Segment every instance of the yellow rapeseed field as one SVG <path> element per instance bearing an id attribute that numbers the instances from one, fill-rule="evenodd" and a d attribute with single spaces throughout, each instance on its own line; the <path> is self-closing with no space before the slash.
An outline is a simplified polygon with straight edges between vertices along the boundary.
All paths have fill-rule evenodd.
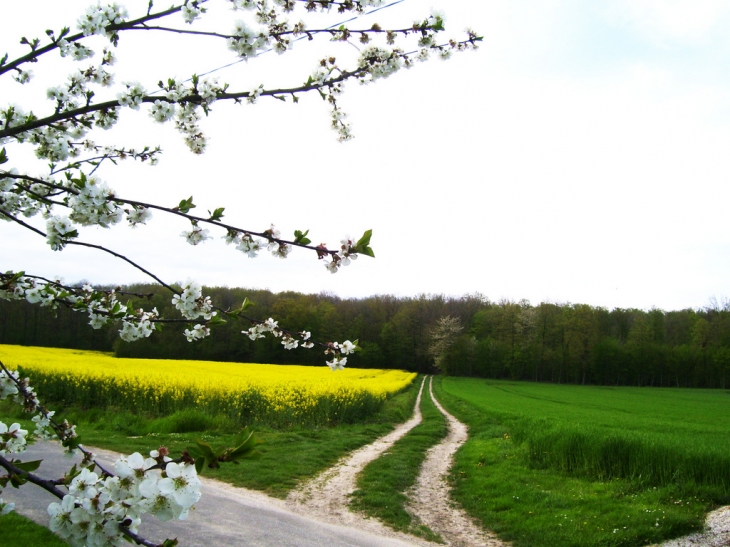
<path id="1" fill-rule="evenodd" d="M 118 358 L 106 353 L 52 348 L 0 345 L 0 360 L 10 369 L 21 369 L 24 376 L 28 376 L 42 401 L 77 405 L 87 408 L 116 408 L 156 415 L 167 415 L 180 410 L 195 409 L 214 415 L 225 415 L 247 423 L 259 422 L 274 425 L 308 425 L 357 421 L 377 411 L 388 397 L 400 391 L 413 381 L 415 374 L 397 370 L 349 369 L 333 372 L 325 366 L 315 367 L 198 361 Z"/>

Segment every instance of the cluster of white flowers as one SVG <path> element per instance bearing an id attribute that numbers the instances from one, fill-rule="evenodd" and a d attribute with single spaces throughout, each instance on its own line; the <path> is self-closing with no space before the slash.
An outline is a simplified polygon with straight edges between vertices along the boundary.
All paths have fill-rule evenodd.
<path id="1" fill-rule="evenodd" d="M 263 84 L 261 84 L 249 91 L 249 95 L 247 98 L 247 102 L 251 104 L 254 104 L 260 95 L 264 88 Z"/>
<path id="2" fill-rule="evenodd" d="M 111 225 L 119 223 L 122 219 L 124 211 L 120 205 L 109 200 L 114 196 L 113 190 L 96 176 L 86 179 L 82 179 L 75 187 L 76 192 L 68 198 L 67 203 L 73 210 L 69 216 L 70 220 L 84 226 L 97 225 L 107 228 Z"/>
<path id="3" fill-rule="evenodd" d="M 268 48 L 269 42 L 268 33 L 262 30 L 258 32 L 252 29 L 243 20 L 236 20 L 231 36 L 227 40 L 227 48 L 234 52 L 240 57 L 246 59 L 257 56 L 262 51 Z"/>
<path id="4" fill-rule="evenodd" d="M 3 456 L 8 453 L 13 454 L 21 453 L 25 451 L 26 443 L 26 437 L 28 431 L 20 428 L 20 424 L 14 422 L 9 428 L 4 422 L 0 421 L 0 456 Z"/>
<path id="5" fill-rule="evenodd" d="M 120 24 L 129 16 L 125 7 L 114 3 L 102 7 L 100 3 L 95 6 L 91 6 L 87 9 L 85 14 L 77 20 L 77 27 L 85 36 L 96 35 L 94 34 L 102 35 L 110 39 L 115 39 L 117 36 L 116 32 L 110 31 L 107 27 L 114 24 Z"/>
<path id="6" fill-rule="evenodd" d="M 0 457 L 8 453 L 13 454 L 21 453 L 25 450 L 27 430 L 21 429 L 19 423 L 13 423 L 9 428 L 4 422 L 0 421 Z M 14 508 L 14 503 L 5 502 L 0 495 L 0 516 L 11 512 Z M 0 371 L 0 389 L 2 389 L 2 378 L 4 373 Z M 0 494 L 2 494 L 2 488 L 0 485 Z M 5 398 L 0 395 L 0 399 Z"/>
<path id="7" fill-rule="evenodd" d="M 207 144 L 207 140 L 197 124 L 201 118 L 196 105 L 189 102 L 176 108 L 176 115 L 175 126 L 184 136 L 184 140 L 189 149 L 194 153 L 199 154 L 203 153 Z"/>
<path id="8" fill-rule="evenodd" d="M 250 11 L 256 9 L 258 0 L 229 0 L 232 4 L 232 10 L 246 10 Z"/>
<path id="9" fill-rule="evenodd" d="M 127 313 L 122 320 L 122 328 L 119 332 L 122 339 L 128 342 L 132 342 L 151 335 L 154 329 L 153 322 L 160 317 L 156 307 L 150 311 L 146 311 L 142 309 L 137 309 L 134 314 Z"/>
<path id="10" fill-rule="evenodd" d="M 203 229 L 195 223 L 191 230 L 181 232 L 181 237 L 184 237 L 188 243 L 195 246 L 212 237 L 209 234 L 209 230 Z"/>
<path id="11" fill-rule="evenodd" d="M 141 206 L 132 206 L 134 207 L 127 212 L 127 221 L 131 227 L 135 227 L 140 224 L 144 224 L 153 216 L 149 208 Z"/>
<path id="12" fill-rule="evenodd" d="M 276 228 L 274 224 L 271 224 L 270 228 L 264 231 L 264 235 L 268 238 L 267 250 L 271 252 L 273 256 L 284 259 L 288 256 L 292 249 L 291 245 L 283 242 L 277 241 L 280 237 L 280 231 Z"/>
<path id="13" fill-rule="evenodd" d="M 344 357 L 354 352 L 359 348 L 356 344 L 347 340 L 342 343 L 335 342 L 328 344 L 328 347 L 325 351 L 325 355 L 332 354 L 333 356 L 332 360 L 326 362 L 332 371 L 341 370 L 343 369 L 347 362 L 347 357 Z"/>
<path id="14" fill-rule="evenodd" d="M 154 101 L 153 105 L 150 107 L 149 114 L 155 121 L 163 123 L 172 119 L 175 113 L 175 109 L 174 104 L 169 102 L 160 100 L 159 99 Z"/>
<path id="15" fill-rule="evenodd" d="M 4 400 L 10 396 L 16 396 L 18 393 L 18 389 L 16 383 L 18 379 L 18 373 L 11 371 L 7 373 L 0 369 L 0 400 Z"/>
<path id="16" fill-rule="evenodd" d="M 181 10 L 181 14 L 185 23 L 192 24 L 194 20 L 200 16 L 205 10 L 198 6 L 197 2 L 192 2 L 183 6 Z"/>
<path id="17" fill-rule="evenodd" d="M 389 49 L 376 46 L 370 46 L 363 49 L 360 54 L 358 61 L 358 67 L 364 71 L 364 75 L 360 77 L 360 83 L 368 83 L 382 78 L 386 78 L 404 67 L 404 55 L 402 50 L 398 49 Z"/>
<path id="18" fill-rule="evenodd" d="M 185 335 L 188 342 L 193 342 L 204 338 L 210 335 L 210 328 L 205 325 L 201 324 L 197 324 L 191 329 L 185 329 L 183 333 Z"/>
<path id="19" fill-rule="evenodd" d="M 32 70 L 27 70 L 29 71 L 18 69 L 18 73 L 13 75 L 14 80 L 21 84 L 25 84 L 29 82 L 32 78 L 33 74 Z"/>
<path id="20" fill-rule="evenodd" d="M 69 43 L 65 38 L 58 41 L 59 50 L 61 57 L 65 57 L 69 56 L 74 60 L 78 61 L 93 57 L 95 53 L 94 51 L 84 45 L 77 42 L 73 42 Z"/>
<path id="21" fill-rule="evenodd" d="M 282 330 L 278 327 L 278 322 L 272 318 L 268 318 L 266 321 L 255 324 L 246 331 L 242 331 L 243 334 L 247 334 L 251 340 L 255 340 L 265 337 L 265 333 L 269 332 L 276 337 L 281 337 L 283 334 Z"/>
<path id="22" fill-rule="evenodd" d="M 250 258 L 256 258 L 259 251 L 268 245 L 267 241 L 257 238 L 246 232 L 242 233 L 234 230 L 228 230 L 227 234 L 223 237 L 227 245 L 235 244 L 237 249 L 245 254 Z"/>
<path id="23" fill-rule="evenodd" d="M 358 255 L 355 249 L 355 244 L 349 236 L 346 236 L 341 242 L 340 249 L 333 255 L 331 257 L 330 262 L 325 260 L 324 265 L 327 270 L 334 274 L 338 271 L 341 266 L 348 266 L 352 261 L 357 259 Z"/>
<path id="24" fill-rule="evenodd" d="M 186 318 L 191 320 L 195 320 L 201 317 L 206 320 L 209 320 L 218 313 L 213 310 L 213 306 L 209 296 L 202 297 L 202 288 L 200 284 L 192 280 L 188 279 L 182 289 L 182 293 L 174 295 L 172 299 L 172 303 L 181 314 Z"/>
<path id="25" fill-rule="evenodd" d="M 65 246 L 67 241 L 78 236 L 78 232 L 69 218 L 64 216 L 54 215 L 47 219 L 46 224 L 46 237 L 48 245 L 55 251 L 62 250 Z"/>
<path id="26" fill-rule="evenodd" d="M 246 254 L 249 258 L 253 258 L 257 257 L 259 251 L 263 248 L 265 241 L 258 239 L 254 239 L 250 234 L 244 233 L 240 238 L 237 244 L 236 249 Z"/>
<path id="27" fill-rule="evenodd" d="M 35 183 L 28 185 L 17 184 L 19 179 L 8 176 L 3 177 L 0 172 L 0 210 L 15 216 L 21 214 L 28 218 L 35 216 L 42 209 L 48 210 L 48 207 L 43 203 L 42 198 L 46 197 L 50 192 L 50 188 L 46 185 Z M 8 172 L 3 173 L 6 175 L 18 175 L 17 169 L 13 168 Z M 0 217 L 7 221 L 11 220 L 4 215 Z"/>
<path id="28" fill-rule="evenodd" d="M 50 529 L 75 546 L 117 546 L 128 545 L 120 529 L 122 524 L 133 533 L 137 533 L 143 514 L 152 514 L 162 521 L 174 519 L 184 520 L 201 495 L 201 484 L 194 466 L 188 463 L 177 463 L 153 450 L 148 459 L 137 453 L 118 459 L 114 466 L 115 476 L 102 477 L 84 467 L 72 480 L 62 501 L 49 504 Z"/>
<path id="29" fill-rule="evenodd" d="M 94 115 L 94 123 L 96 127 L 107 130 L 111 128 L 118 121 L 119 113 L 119 107 L 114 108 L 98 110 Z"/>
<path id="30" fill-rule="evenodd" d="M 137 111 L 146 93 L 145 88 L 138 82 L 123 82 L 127 90 L 116 94 L 116 96 L 120 104 L 120 105 L 129 107 Z"/>
<path id="31" fill-rule="evenodd" d="M 33 417 L 32 420 L 36 426 L 34 433 L 36 437 L 46 440 L 56 439 L 58 437 L 51 427 L 51 421 L 56 411 L 49 411 L 47 412 L 40 412 Z M 75 437 L 75 430 L 74 435 Z"/>

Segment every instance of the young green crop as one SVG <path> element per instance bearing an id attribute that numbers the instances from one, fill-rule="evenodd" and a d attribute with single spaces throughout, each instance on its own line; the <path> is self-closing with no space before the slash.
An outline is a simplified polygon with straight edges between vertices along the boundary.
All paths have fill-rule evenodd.
<path id="1" fill-rule="evenodd" d="M 442 378 L 433 383 L 436 396 L 448 410 L 470 426 L 470 439 L 457 454 L 452 476 L 455 497 L 470 514 L 517 547 L 542 547 L 639 546 L 683 535 L 701 528 L 706 511 L 729 502 L 727 468 L 730 455 L 727 436 L 730 398 L 726 392 L 638 388 L 608 388 L 507 382 L 458 378 Z"/>

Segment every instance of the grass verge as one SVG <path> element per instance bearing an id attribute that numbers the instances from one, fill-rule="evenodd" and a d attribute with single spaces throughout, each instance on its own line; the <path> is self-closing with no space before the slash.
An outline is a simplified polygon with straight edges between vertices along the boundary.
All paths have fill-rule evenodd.
<path id="1" fill-rule="evenodd" d="M 414 485 L 428 449 L 436 444 L 447 435 L 448 430 L 445 418 L 434 404 L 428 392 L 428 383 L 425 384 L 420 406 L 423 421 L 410 431 L 379 458 L 367 465 L 359 476 L 357 482 L 358 489 L 353 493 L 350 508 L 380 520 L 395 530 L 422 537 L 431 541 L 443 542 L 440 537 L 427 527 L 415 521 L 405 507 L 408 501 L 405 492 Z"/>
<path id="2" fill-rule="evenodd" d="M 420 383 L 418 378 L 404 390 L 386 401 L 380 411 L 362 423 L 340 425 L 336 427 L 293 428 L 278 430 L 263 427 L 256 429 L 256 436 L 265 442 L 258 448 L 263 456 L 258 460 L 246 460 L 239 465 L 224 465 L 218 470 L 205 470 L 203 475 L 238 486 L 259 490 L 273 496 L 283 498 L 301 481 L 315 476 L 348 453 L 391 431 L 395 425 L 407 420 L 412 414 Z M 58 409 L 57 417 L 75 423 L 83 444 L 129 454 L 136 451 L 146 455 L 151 450 L 165 445 L 173 454 L 179 453 L 199 438 L 214 445 L 231 446 L 239 427 L 225 416 L 211 416 L 191 410 L 180 411 L 170 416 L 155 419 L 122 411 L 92 409 L 83 411 L 72 408 Z M 0 405 L 0 420 L 20 423 L 32 432 L 35 427 L 17 407 L 3 401 Z"/>
<path id="3" fill-rule="evenodd" d="M 11 513 L 0 516 L 0 530 L 2 530 L 3 542 L 3 547 L 68 547 L 69 544 L 64 541 L 54 534 L 48 529 L 35 523 L 29 519 L 15 513 Z"/>
<path id="4" fill-rule="evenodd" d="M 632 547 L 655 543 L 701 529 L 705 513 L 714 505 L 705 490 L 686 484 L 682 487 L 670 485 L 650 487 L 623 479 L 601 481 L 572 476 L 551 468 L 536 469 L 529 460 L 527 444 L 516 444 L 511 436 L 510 424 L 503 414 L 487 412 L 443 389 L 443 379 L 437 378 L 434 382 L 435 395 L 446 408 L 470 427 L 470 438 L 456 455 L 451 475 L 454 498 L 474 517 L 516 547 Z"/>

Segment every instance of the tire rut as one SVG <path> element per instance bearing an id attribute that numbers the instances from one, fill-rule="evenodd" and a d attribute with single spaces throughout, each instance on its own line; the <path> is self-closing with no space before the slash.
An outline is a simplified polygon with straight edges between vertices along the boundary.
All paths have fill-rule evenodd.
<path id="1" fill-rule="evenodd" d="M 458 448 L 465 443 L 468 437 L 468 428 L 443 408 L 433 394 L 432 376 L 429 383 L 429 394 L 435 405 L 448 421 L 449 433 L 443 441 L 429 449 L 415 485 L 407 494 L 410 500 L 408 511 L 421 522 L 443 538 L 447 545 L 455 547 L 504 547 L 511 545 L 500 540 L 491 532 L 484 529 L 473 521 L 460 506 L 451 500 L 447 476 L 453 464 L 453 457 Z"/>
<path id="2" fill-rule="evenodd" d="M 305 483 L 290 493 L 286 500 L 286 506 L 291 511 L 339 525 L 355 527 L 383 535 L 402 539 L 412 545 L 432 546 L 436 544 L 392 530 L 376 520 L 364 517 L 348 510 L 349 497 L 356 489 L 356 477 L 367 464 L 381 456 L 385 452 L 397 441 L 422 421 L 420 405 L 426 378 L 424 378 L 419 390 L 412 418 L 406 422 L 396 427 L 392 432 L 353 452 L 313 479 Z"/>

